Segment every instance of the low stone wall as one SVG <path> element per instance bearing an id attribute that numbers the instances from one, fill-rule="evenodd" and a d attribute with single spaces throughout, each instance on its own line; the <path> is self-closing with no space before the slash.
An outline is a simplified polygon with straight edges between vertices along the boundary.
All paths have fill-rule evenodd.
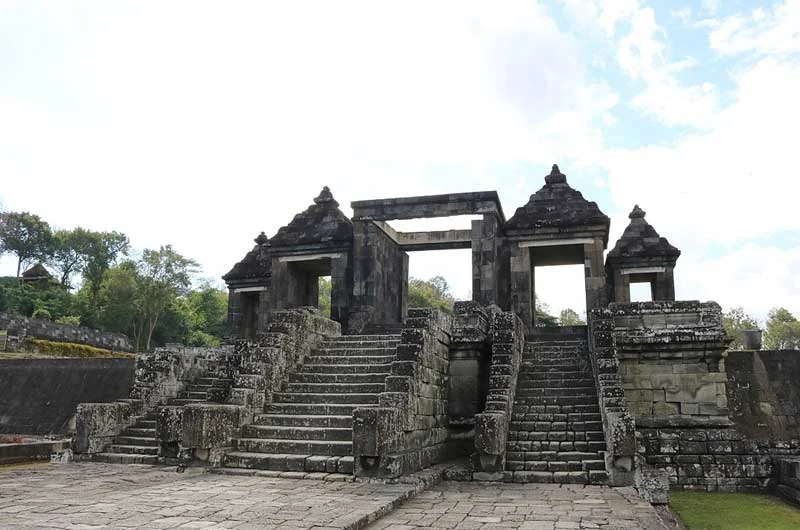
<path id="1" fill-rule="evenodd" d="M 6 313 L 0 313 L 0 330 L 8 330 L 10 335 L 21 337 L 30 337 L 58 342 L 63 342 L 83 344 L 119 352 L 130 352 L 134 350 L 129 338 L 122 334 L 102 331 L 85 327 L 60 324 L 44 320 L 34 319 Z"/>
<path id="2" fill-rule="evenodd" d="M 22 359 L 0 360 L 0 433 L 17 434 L 66 434 L 70 429 L 70 422 L 79 403 L 89 401 L 102 402 L 127 397 L 134 381 L 134 358 L 59 359 L 41 359 Z"/>
<path id="3" fill-rule="evenodd" d="M 788 501 L 800 507 L 800 457 L 782 457 L 777 459 L 776 464 L 777 472 L 775 492 Z"/>
<path id="4" fill-rule="evenodd" d="M 448 389 L 449 353 L 453 317 L 432 309 L 410 309 L 401 336 L 401 343 L 397 348 L 397 359 L 393 362 L 391 375 L 386 378 L 386 391 L 379 395 L 379 406 L 359 408 L 354 411 L 353 436 L 353 451 L 356 476 L 394 477 L 432 465 L 454 455 L 448 454 Z"/>
<path id="5" fill-rule="evenodd" d="M 787 351 L 741 351 L 733 350 L 728 352 L 725 361 L 727 376 L 727 391 L 730 416 L 739 431 L 752 438 L 771 440 L 800 440 L 800 352 L 795 350 Z"/>
<path id="6" fill-rule="evenodd" d="M 474 478 L 478 480 L 501 480 L 505 469 L 506 455 L 506 443 L 513 410 L 514 400 L 522 355 L 525 345 L 525 335 L 524 326 L 520 318 L 511 312 L 497 312 L 493 317 L 491 336 L 491 362 L 485 411 L 476 416 L 476 422 L 474 467 L 477 471 Z"/>

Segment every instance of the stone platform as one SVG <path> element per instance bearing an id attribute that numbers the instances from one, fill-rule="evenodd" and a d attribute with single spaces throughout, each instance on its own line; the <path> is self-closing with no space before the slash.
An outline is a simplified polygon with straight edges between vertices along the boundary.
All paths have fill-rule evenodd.
<path id="1" fill-rule="evenodd" d="M 11 530 L 50 528 L 68 530 L 143 528 L 156 529 L 189 528 L 287 530 L 329 530 L 336 529 L 411 530 L 419 528 L 517 528 L 521 529 L 588 528 L 626 528 L 651 529 L 661 528 L 656 512 L 629 489 L 615 489 L 599 486 L 462 483 L 442 482 L 398 507 L 422 488 L 419 480 L 401 484 L 355 482 L 342 475 L 330 475 L 327 480 L 315 480 L 311 473 L 302 478 L 287 478 L 253 475 L 248 476 L 206 473 L 191 468 L 181 475 L 170 468 L 136 465 L 75 463 L 42 465 L 0 472 L 0 528 Z M 436 482 L 429 474 L 424 482 Z"/>

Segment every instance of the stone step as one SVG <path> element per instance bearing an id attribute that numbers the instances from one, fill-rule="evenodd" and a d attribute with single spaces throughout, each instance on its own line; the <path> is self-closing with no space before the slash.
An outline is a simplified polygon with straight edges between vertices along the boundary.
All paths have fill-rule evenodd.
<path id="1" fill-rule="evenodd" d="M 352 455 L 352 441 L 329 441 L 251 438 L 234 438 L 233 443 L 233 450 L 238 451 L 255 453 L 320 455 L 335 456 L 347 456 Z"/>
<path id="2" fill-rule="evenodd" d="M 238 451 L 233 451 L 226 454 L 223 459 L 223 466 L 230 468 L 239 468 L 275 471 L 297 471 L 353 474 L 353 456 L 345 456 L 314 455 L 294 454 L 276 454 L 254 453 Z"/>
<path id="3" fill-rule="evenodd" d="M 394 356 L 396 350 L 396 346 L 384 346 L 372 345 L 364 346 L 348 345 L 344 344 L 340 345 L 329 345 L 325 345 L 314 349 L 312 355 L 347 356 L 369 355 L 374 356 Z"/>
<path id="4" fill-rule="evenodd" d="M 300 369 L 299 373 L 332 374 L 354 374 L 352 373 L 366 374 L 383 373 L 388 375 L 391 370 L 391 362 L 368 364 L 350 364 L 324 363 L 314 362 L 310 360 Z"/>
<path id="5" fill-rule="evenodd" d="M 515 396 L 515 404 L 518 403 L 525 405 L 558 405 L 563 407 L 565 405 L 590 405 L 599 403 L 596 393 L 595 395 L 567 396 Z"/>
<path id="6" fill-rule="evenodd" d="M 547 471 L 514 471 L 512 477 L 512 481 L 516 483 L 535 483 L 558 484 L 605 484 L 607 480 L 606 471 L 584 471 L 551 472 Z"/>
<path id="7" fill-rule="evenodd" d="M 119 454 L 128 454 L 151 455 L 157 456 L 159 448 L 156 446 L 144 446 L 111 444 L 105 448 L 109 452 Z"/>
<path id="8" fill-rule="evenodd" d="M 293 373 L 290 377 L 290 382 L 295 383 L 346 383 L 350 384 L 367 383 L 377 383 L 384 384 L 388 371 L 384 373 L 309 373 L 305 372 Z"/>
<path id="9" fill-rule="evenodd" d="M 291 393 L 321 393 L 325 392 L 330 393 L 344 394 L 357 393 L 372 393 L 377 394 L 383 392 L 385 388 L 384 382 L 374 383 L 305 383 L 292 382 L 287 385 L 286 392 Z"/>
<path id="10" fill-rule="evenodd" d="M 572 363 L 563 364 L 552 364 L 532 363 L 528 365 L 522 364 L 520 368 L 520 375 L 526 374 L 539 373 L 568 372 L 581 372 L 587 376 L 591 376 L 591 368 L 584 369 L 580 366 Z"/>
<path id="11" fill-rule="evenodd" d="M 510 436 L 506 446 L 508 452 L 552 451 L 559 452 L 600 452 L 606 450 L 605 442 L 599 441 L 587 441 L 583 440 L 565 441 L 544 441 L 514 440 Z"/>
<path id="12" fill-rule="evenodd" d="M 168 398 L 168 404 L 170 405 L 177 406 L 181 406 L 192 403 L 197 403 L 204 402 L 206 399 L 188 398 L 183 398 L 178 397 L 174 398 Z"/>
<path id="13" fill-rule="evenodd" d="M 202 385 L 200 386 L 218 387 L 216 388 L 228 386 L 231 384 L 231 380 L 226 378 L 208 377 L 203 377 L 192 380 L 191 384 Z"/>
<path id="14" fill-rule="evenodd" d="M 134 425 L 135 428 L 150 429 L 155 429 L 156 427 L 156 421 L 157 420 L 154 419 L 150 420 L 138 420 Z"/>
<path id="15" fill-rule="evenodd" d="M 598 396 L 594 386 L 577 386 L 579 385 L 560 387 L 543 387 L 524 384 L 521 387 L 518 383 L 516 396 L 532 397 L 541 396 Z"/>
<path id="16" fill-rule="evenodd" d="M 602 431 L 602 421 L 551 422 L 539 421 L 534 422 L 526 421 L 512 421 L 510 429 L 518 431 L 537 432 L 562 431 Z"/>
<path id="17" fill-rule="evenodd" d="M 580 374 L 580 377 L 568 378 L 548 378 L 536 379 L 519 377 L 517 383 L 517 389 L 522 388 L 548 388 L 571 387 L 590 387 L 595 388 L 594 379 L 586 377 L 585 374 Z"/>
<path id="18" fill-rule="evenodd" d="M 312 355 L 308 358 L 307 362 L 314 365 L 323 364 L 333 364 L 372 365 L 387 364 L 393 362 L 395 355 L 353 355 L 347 356 L 325 355 Z"/>
<path id="19" fill-rule="evenodd" d="M 512 460 L 507 460 L 507 469 L 511 471 L 519 471 L 523 470 L 530 471 L 548 471 L 552 472 L 563 471 L 598 471 L 605 470 L 605 463 L 603 459 L 564 462 L 560 461 L 526 460 L 516 458 Z M 514 452 L 513 457 L 521 457 L 521 453 Z"/>
<path id="20" fill-rule="evenodd" d="M 555 451 L 545 450 L 543 451 L 536 451 L 514 452 L 509 451 L 507 454 L 507 460 L 512 460 L 559 462 L 580 462 L 586 460 L 602 460 L 601 455 L 597 452 L 569 451 Z M 523 455 L 522 459 L 519 455 Z"/>
<path id="21" fill-rule="evenodd" d="M 121 434 L 123 436 L 128 436 L 148 438 L 155 438 L 156 434 L 155 426 L 151 428 L 142 428 L 133 426 L 135 427 L 127 427 Z"/>
<path id="22" fill-rule="evenodd" d="M 352 417 L 353 412 L 356 408 L 360 408 L 366 406 L 364 404 L 354 403 L 337 403 L 333 404 L 327 403 L 317 403 L 313 404 L 303 403 L 272 403 L 268 408 L 267 413 L 281 415 L 295 415 L 299 416 L 320 415 L 328 415 L 341 416 L 346 415 Z"/>
<path id="23" fill-rule="evenodd" d="M 526 347 L 530 348 L 543 347 L 565 347 L 569 346 L 576 347 L 586 347 L 587 343 L 586 339 L 578 339 L 572 338 L 563 340 L 543 339 L 537 340 L 536 338 L 526 343 Z"/>
<path id="24" fill-rule="evenodd" d="M 509 431 L 508 440 L 513 441 L 523 441 L 527 442 L 538 441 L 581 441 L 604 442 L 605 439 L 603 431 L 538 431 L 518 430 L 514 429 Z"/>
<path id="25" fill-rule="evenodd" d="M 207 401 L 208 395 L 206 391 L 184 390 L 178 393 L 178 399 L 193 399 L 201 401 Z"/>
<path id="26" fill-rule="evenodd" d="M 600 413 L 581 413 L 559 414 L 537 413 L 530 413 L 528 414 L 512 414 L 512 422 L 535 422 L 539 421 L 554 422 L 580 422 L 593 421 L 602 422 Z"/>
<path id="27" fill-rule="evenodd" d="M 352 414 L 348 415 L 303 415 L 281 414 L 257 414 L 253 420 L 253 424 L 258 425 L 285 427 L 303 427 L 326 428 L 341 428 L 352 429 Z"/>
<path id="28" fill-rule="evenodd" d="M 387 334 L 378 334 L 346 335 L 341 335 L 341 336 L 329 339 L 325 342 L 332 341 L 353 341 L 357 342 L 366 341 L 371 341 L 394 340 L 398 341 L 402 338 L 400 334 L 392 333 Z"/>
<path id="29" fill-rule="evenodd" d="M 572 371 L 565 371 L 561 372 L 555 371 L 539 371 L 527 370 L 519 374 L 518 379 L 518 383 L 524 381 L 546 381 L 550 380 L 563 381 L 570 381 L 586 379 L 590 379 L 593 381 L 591 374 L 585 371 L 576 369 Z"/>
<path id="30" fill-rule="evenodd" d="M 378 405 L 378 393 L 297 393 L 282 392 L 274 394 L 274 403 L 320 404 L 361 404 L 362 406 L 372 404 Z"/>
<path id="31" fill-rule="evenodd" d="M 284 440 L 303 440 L 342 441 L 352 441 L 352 428 L 327 428 L 311 427 L 285 426 L 246 425 L 242 429 L 242 437 L 247 438 L 281 439 Z"/>
<path id="32" fill-rule="evenodd" d="M 115 440 L 116 445 L 148 446 L 158 447 L 158 442 L 153 436 L 152 438 L 146 437 L 122 436 L 117 436 Z"/>
<path id="33" fill-rule="evenodd" d="M 591 413 L 599 414 L 599 404 L 581 405 L 530 405 L 519 403 L 515 403 L 512 415 L 516 415 L 533 414 L 538 414 L 542 413 L 549 414 Z"/>
<path id="34" fill-rule="evenodd" d="M 97 453 L 92 457 L 92 461 L 97 462 L 117 464 L 144 464 L 153 465 L 158 464 L 158 456 L 135 454 L 102 452 L 104 453 Z"/>

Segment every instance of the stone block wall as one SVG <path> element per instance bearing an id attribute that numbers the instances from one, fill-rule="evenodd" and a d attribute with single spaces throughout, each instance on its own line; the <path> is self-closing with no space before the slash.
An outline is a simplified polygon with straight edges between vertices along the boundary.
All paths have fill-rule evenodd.
<path id="1" fill-rule="evenodd" d="M 800 457 L 783 457 L 777 459 L 776 465 L 777 471 L 776 485 L 775 489 L 777 494 L 795 505 L 800 506 Z"/>
<path id="2" fill-rule="evenodd" d="M 476 416 L 475 449 L 474 465 L 477 470 L 476 479 L 500 479 L 505 468 L 506 444 L 512 414 L 517 381 L 525 343 L 525 328 L 521 319 L 512 312 L 494 312 L 493 317 L 491 335 L 491 362 L 489 374 L 489 382 L 485 410 Z"/>
<path id="3" fill-rule="evenodd" d="M 9 330 L 9 335 L 20 337 L 29 337 L 51 341 L 84 344 L 120 352 L 130 352 L 134 350 L 129 338 L 122 334 L 102 331 L 85 327 L 60 324 L 44 320 L 34 319 L 6 313 L 0 313 L 0 330 Z"/>
<path id="4" fill-rule="evenodd" d="M 269 314 L 267 332 L 261 334 L 254 340 L 240 340 L 236 342 L 235 349 L 238 365 L 233 374 L 233 387 L 229 403 L 245 407 L 247 411 L 243 419 L 263 409 L 265 405 L 271 403 L 273 393 L 278 392 L 287 383 L 289 375 L 301 365 L 304 360 L 319 343 L 327 338 L 341 336 L 341 327 L 339 323 L 324 317 L 316 308 L 305 307 L 283 311 L 276 311 Z"/>
<path id="5" fill-rule="evenodd" d="M 448 390 L 449 353 L 452 329 L 452 317 L 433 309 L 411 309 L 403 327 L 400 343 L 397 348 L 397 357 L 392 366 L 391 375 L 386 378 L 386 391 L 380 394 L 378 407 L 357 408 L 354 413 L 353 448 L 356 476 L 394 477 L 426 467 L 452 456 L 448 442 Z"/>
<path id="6" fill-rule="evenodd" d="M 733 350 L 728 352 L 725 361 L 727 376 L 727 389 L 730 417 L 735 422 L 737 430 L 752 438 L 787 441 L 800 439 L 800 352 L 795 350 L 787 351 L 751 351 Z"/>
<path id="7" fill-rule="evenodd" d="M 368 329 L 370 325 L 381 326 L 401 325 L 407 309 L 408 255 L 401 247 L 371 221 L 354 221 L 353 260 L 353 293 L 348 321 L 348 328 L 351 333 L 360 333 Z"/>
<path id="8" fill-rule="evenodd" d="M 599 404 L 606 443 L 606 468 L 610 485 L 621 486 L 631 484 L 636 460 L 636 440 L 635 423 L 627 402 L 620 372 L 620 364 L 614 344 L 613 330 L 614 324 L 611 312 L 605 309 L 595 309 L 589 313 L 589 352 L 593 375 L 598 392 Z"/>
<path id="9" fill-rule="evenodd" d="M 65 435 L 73 429 L 71 422 L 78 404 L 84 401 L 104 402 L 127 397 L 134 380 L 134 358 L 98 358 L 94 359 L 47 358 L 43 359 L 14 359 L 0 360 L 0 434 L 58 434 Z"/>

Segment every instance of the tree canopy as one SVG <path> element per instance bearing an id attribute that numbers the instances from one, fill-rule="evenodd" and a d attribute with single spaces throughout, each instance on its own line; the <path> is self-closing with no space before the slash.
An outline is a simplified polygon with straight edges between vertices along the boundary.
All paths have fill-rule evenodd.
<path id="1" fill-rule="evenodd" d="M 36 215 L 28 212 L 1 212 L 0 217 L 0 254 L 11 253 L 17 257 L 17 272 L 15 276 L 19 277 L 23 267 L 30 265 L 36 260 L 45 261 L 50 255 L 52 248 L 53 234 L 49 224 Z"/>
<path id="2" fill-rule="evenodd" d="M 758 330 L 760 327 L 757 319 L 751 315 L 747 314 L 741 306 L 730 309 L 723 314 L 723 323 L 726 333 L 734 340 L 729 347 L 731 349 L 740 349 L 744 348 L 744 341 L 742 331 L 749 330 Z"/>
<path id="3" fill-rule="evenodd" d="M 800 321 L 789 311 L 782 307 L 774 308 L 769 311 L 766 323 L 766 329 L 763 339 L 763 344 L 766 349 L 780 350 L 785 349 L 800 349 Z"/>
<path id="4" fill-rule="evenodd" d="M 434 308 L 439 309 L 447 313 L 452 313 L 454 306 L 454 299 L 450 291 L 450 288 L 446 280 L 440 276 L 436 276 L 427 280 L 423 280 L 416 278 L 411 278 L 408 283 L 408 307 L 413 308 Z"/>

